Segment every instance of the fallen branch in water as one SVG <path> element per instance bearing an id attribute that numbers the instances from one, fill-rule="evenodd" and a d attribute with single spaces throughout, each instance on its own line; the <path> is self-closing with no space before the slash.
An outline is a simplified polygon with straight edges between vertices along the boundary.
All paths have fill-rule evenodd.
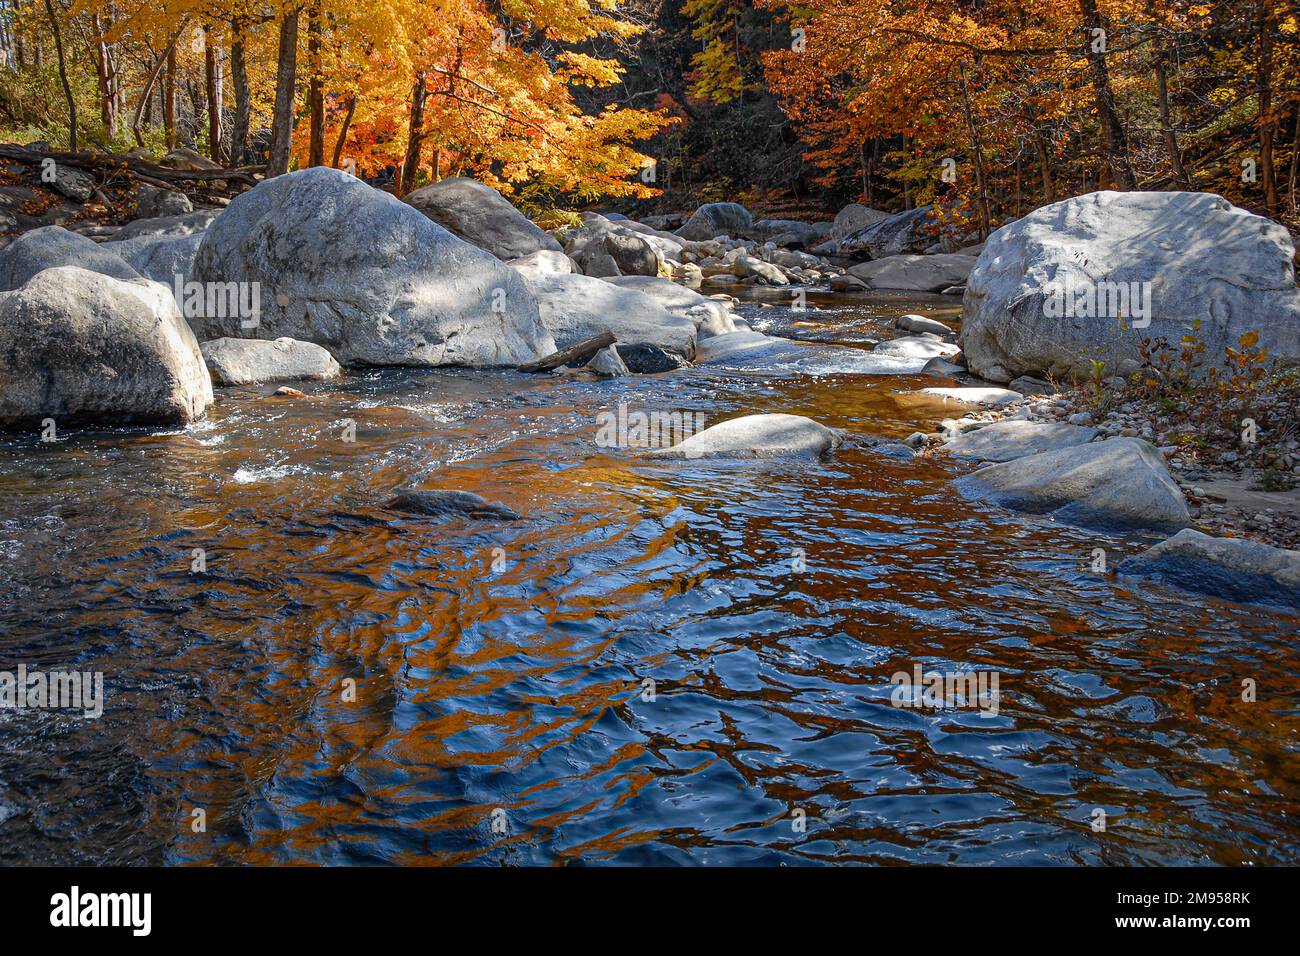
<path id="1" fill-rule="evenodd" d="M 616 340 L 612 332 L 604 331 L 560 350 L 545 358 L 519 366 L 519 371 L 531 373 L 536 373 L 552 371 L 564 365 L 575 364 L 584 364 L 602 349 L 614 344 Z"/>

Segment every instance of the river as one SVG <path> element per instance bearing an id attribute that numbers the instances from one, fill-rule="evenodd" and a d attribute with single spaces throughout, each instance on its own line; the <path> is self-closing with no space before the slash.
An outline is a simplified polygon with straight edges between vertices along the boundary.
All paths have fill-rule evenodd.
<path id="1" fill-rule="evenodd" d="M 841 370 L 833 360 L 820 366 L 708 368 L 598 382 L 508 372 L 376 370 L 302 387 L 303 399 L 269 397 L 270 388 L 222 389 L 208 419 L 192 428 L 68 432 L 50 444 L 33 435 L 0 438 L 0 669 L 102 671 L 107 701 L 97 720 L 55 709 L 0 710 L 0 862 L 156 864 L 821 864 L 1271 864 L 1300 862 L 1300 682 L 1293 662 L 1300 618 L 1121 581 L 1089 569 L 1095 547 L 1118 560 L 1141 545 L 960 499 L 948 484 L 956 467 L 939 459 L 901 460 L 851 446 L 822 461 L 652 461 L 594 444 L 599 413 L 617 407 L 701 412 L 709 424 L 744 412 L 788 411 L 855 432 L 901 436 L 932 425 L 942 411 L 903 395 L 918 379 Z M 887 336 L 891 316 L 913 310 L 942 318 L 952 299 L 812 297 L 826 312 L 742 306 L 760 329 L 843 346 Z M 1001 695 L 996 714 L 965 707 L 931 710 L 891 707 L 891 674 L 916 667 L 997 672 Z M 469 489 L 523 514 L 515 523 L 401 517 L 382 503 L 408 485 Z M 1243 681 L 1254 681 L 1258 700 L 1242 701 Z"/>

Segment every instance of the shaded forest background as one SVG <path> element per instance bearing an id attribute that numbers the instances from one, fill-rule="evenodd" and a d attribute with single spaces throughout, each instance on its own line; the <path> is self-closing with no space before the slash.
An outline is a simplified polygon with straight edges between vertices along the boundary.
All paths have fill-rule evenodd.
<path id="1" fill-rule="evenodd" d="M 1163 0 L 920 0 L 908 3 L 867 0 L 634 0 L 616 5 L 558 0 L 419 0 L 394 9 L 372 0 L 165 1 L 151 5 L 119 0 L 0 1 L 0 140 L 154 156 L 183 145 L 228 166 L 264 166 L 269 173 L 314 164 L 342 166 L 398 193 L 449 174 L 475 175 L 503 189 L 530 213 L 592 205 L 636 214 L 689 209 L 701 201 L 741 200 L 758 211 L 821 217 L 854 200 L 891 211 L 934 202 L 944 217 L 981 231 L 1056 199 L 1100 188 L 1209 190 L 1296 227 L 1300 154 L 1300 3 L 1274 0 L 1197 3 Z"/>

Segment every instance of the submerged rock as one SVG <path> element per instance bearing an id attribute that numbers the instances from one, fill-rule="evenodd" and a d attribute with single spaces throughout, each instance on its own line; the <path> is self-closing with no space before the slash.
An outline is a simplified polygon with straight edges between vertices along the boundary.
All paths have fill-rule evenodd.
<path id="1" fill-rule="evenodd" d="M 964 404 L 992 407 L 1004 405 L 1021 400 L 1024 396 L 1018 392 L 1003 388 L 966 386 L 948 388 L 942 387 L 923 388 L 920 393 L 935 397 L 960 402 Z"/>
<path id="2" fill-rule="evenodd" d="M 428 366 L 518 366 L 556 351 L 523 277 L 491 254 L 454 236 L 413 207 L 338 170 L 318 167 L 271 178 L 235 198 L 206 232 L 194 262 L 193 276 L 198 282 L 258 284 L 261 310 L 254 333 L 260 338 L 288 337 L 325 346 L 344 364 Z M 205 338 L 249 337 L 241 315 L 189 317 Z"/>
<path id="3" fill-rule="evenodd" d="M 654 345 L 642 344 L 621 344 L 617 344 L 619 354 L 628 369 L 632 372 L 640 374 L 650 374 L 668 372 L 689 366 L 689 362 L 678 353 Z"/>
<path id="4" fill-rule="evenodd" d="M 1183 589 L 1237 602 L 1265 604 L 1300 610 L 1300 551 L 1280 549 L 1246 539 L 1213 537 L 1188 527 L 1140 554 L 1125 559 L 1116 569 L 1119 575 L 1151 578 Z"/>
<path id="5" fill-rule="evenodd" d="M 1146 528 L 1173 532 L 1191 524 L 1184 495 L 1170 476 L 1158 451 L 1146 442 L 1133 438 L 1115 438 L 1024 457 L 984 468 L 955 481 L 959 490 L 974 497 L 987 498 L 1006 507 L 1031 513 L 1049 514 L 1063 522 L 1102 529 Z"/>
<path id="6" fill-rule="evenodd" d="M 326 349 L 315 344 L 282 337 L 273 341 L 256 339 L 222 338 L 201 343 L 200 348 L 215 384 L 226 386 L 269 383 L 298 380 L 323 380 L 339 376 L 342 369 Z"/>
<path id="7" fill-rule="evenodd" d="M 989 461 L 1003 462 L 1092 442 L 1099 430 L 1060 423 L 1033 422 L 1024 420 L 1005 420 L 949 438 L 944 444 L 944 450 L 955 456 L 976 458 Z"/>
<path id="8" fill-rule="evenodd" d="M 459 238 L 489 252 L 503 260 L 516 259 L 542 250 L 561 251 L 558 242 L 533 223 L 492 187 L 467 177 L 451 177 L 413 191 L 406 196 L 404 201 Z"/>
<path id="9" fill-rule="evenodd" d="M 202 417 L 213 400 L 212 386 L 193 333 L 181 317 L 169 289 L 145 280 L 124 281 L 80 268 L 62 267 L 42 271 L 17 291 L 0 294 L 0 426 L 36 426 L 47 416 L 63 424 L 186 424 Z"/>
<path id="10" fill-rule="evenodd" d="M 710 427 L 669 448 L 659 449 L 649 453 L 660 456 L 690 458 L 721 457 L 768 457 L 772 456 L 819 454 L 835 449 L 841 441 L 841 433 L 803 416 L 787 414 L 758 414 L 732 419 Z"/>
<path id="11" fill-rule="evenodd" d="M 400 492 L 389 501 L 387 506 L 392 509 L 425 516 L 457 516 L 483 520 L 520 520 L 522 516 L 508 507 L 490 502 L 475 493 L 457 490 L 427 489 L 411 489 Z"/>

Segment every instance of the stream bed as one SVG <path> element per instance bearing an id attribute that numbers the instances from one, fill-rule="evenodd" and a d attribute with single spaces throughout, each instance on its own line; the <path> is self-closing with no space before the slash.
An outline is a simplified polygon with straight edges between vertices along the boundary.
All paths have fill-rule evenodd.
<path id="1" fill-rule="evenodd" d="M 1300 862 L 1300 680 L 1294 661 L 1300 618 L 1100 575 L 1089 568 L 1097 547 L 1115 564 L 1143 544 L 963 500 L 948 484 L 958 465 L 846 447 L 822 461 L 653 461 L 595 443 L 599 415 L 616 407 L 701 413 L 707 425 L 747 412 L 794 412 L 854 432 L 902 437 L 954 412 L 903 394 L 935 380 L 856 372 L 855 354 L 902 313 L 953 314 L 953 298 L 812 296 L 806 313 L 773 296 L 741 306 L 757 329 L 814 343 L 830 357 L 790 367 L 719 366 L 604 381 L 500 371 L 384 369 L 301 386 L 304 398 L 272 398 L 273 387 L 222 389 L 207 420 L 189 428 L 69 431 L 52 444 L 24 434 L 0 437 L 0 669 L 102 671 L 106 701 L 98 719 L 60 710 L 0 709 L 0 862 L 152 864 L 1275 864 Z M 921 710 L 891 706 L 891 675 L 917 667 L 996 671 L 1002 693 L 996 715 L 966 709 Z M 520 522 L 417 519 L 384 508 L 391 494 L 409 486 L 469 489 L 524 515 Z"/>

